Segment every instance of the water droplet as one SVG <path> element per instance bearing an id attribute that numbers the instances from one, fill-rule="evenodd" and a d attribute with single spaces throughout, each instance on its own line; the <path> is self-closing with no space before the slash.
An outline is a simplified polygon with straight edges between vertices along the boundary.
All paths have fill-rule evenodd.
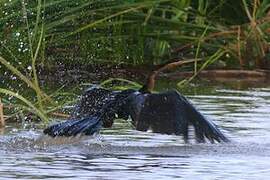
<path id="1" fill-rule="evenodd" d="M 15 76 L 11 76 L 11 80 L 16 80 L 18 78 Z"/>
<path id="2" fill-rule="evenodd" d="M 31 68 L 33 67 L 29 66 L 27 68 L 29 71 L 33 69 Z"/>

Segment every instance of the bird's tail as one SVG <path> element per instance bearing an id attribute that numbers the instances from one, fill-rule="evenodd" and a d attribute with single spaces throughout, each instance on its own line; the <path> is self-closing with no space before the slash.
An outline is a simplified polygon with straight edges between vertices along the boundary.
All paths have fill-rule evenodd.
<path id="1" fill-rule="evenodd" d="M 75 136 L 79 134 L 88 135 L 92 135 L 100 130 L 102 126 L 102 122 L 99 117 L 93 116 L 91 116 L 86 118 L 80 119 L 72 119 L 56 124 L 50 126 L 43 131 L 44 133 L 45 134 L 46 134 L 53 137 L 60 136 Z"/>
<path id="2" fill-rule="evenodd" d="M 193 125 L 195 130 L 195 134 L 197 142 L 205 142 L 205 137 L 210 140 L 210 142 L 214 143 L 214 141 L 221 142 L 228 142 L 230 141 L 220 130 L 215 123 L 203 116 L 186 98 L 185 100 L 187 104 L 187 111 L 189 122 Z"/>

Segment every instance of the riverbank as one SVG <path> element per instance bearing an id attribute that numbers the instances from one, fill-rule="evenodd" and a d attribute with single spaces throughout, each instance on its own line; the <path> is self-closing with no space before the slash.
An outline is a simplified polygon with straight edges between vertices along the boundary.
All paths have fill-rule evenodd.
<path id="1" fill-rule="evenodd" d="M 74 67 L 58 66 L 48 69 L 40 69 L 40 78 L 47 81 L 55 80 L 55 76 L 59 81 L 56 83 L 63 82 L 72 82 L 76 83 L 85 82 L 98 83 L 104 80 L 111 78 L 119 78 L 128 79 L 133 81 L 137 81 L 143 83 L 147 77 L 157 66 L 139 66 L 135 67 L 131 66 L 115 65 L 94 65 L 92 66 Z M 196 77 L 202 79 L 213 81 L 222 82 L 232 82 L 236 81 L 249 82 L 256 82 L 261 83 L 270 81 L 270 70 L 257 69 L 253 70 L 225 69 L 212 69 L 210 70 L 204 70 L 199 72 Z M 186 70 L 185 71 L 174 70 L 160 73 L 159 78 L 165 78 L 169 80 L 178 81 L 194 76 L 194 72 Z"/>

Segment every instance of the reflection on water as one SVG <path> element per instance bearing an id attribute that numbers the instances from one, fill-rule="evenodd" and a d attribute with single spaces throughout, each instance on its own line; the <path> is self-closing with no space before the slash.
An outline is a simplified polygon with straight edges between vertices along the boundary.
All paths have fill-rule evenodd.
<path id="1" fill-rule="evenodd" d="M 217 88 L 214 92 L 188 94 L 189 99 L 207 116 L 215 121 L 231 139 L 233 143 L 225 144 L 184 144 L 180 137 L 171 135 L 164 135 L 134 131 L 129 124 L 119 120 L 112 129 L 103 130 L 101 134 L 94 137 L 59 138 L 55 139 L 41 136 L 41 130 L 28 130 L 11 127 L 7 128 L 4 135 L 0 136 L 0 178 L 34 179 L 57 178 L 72 179 L 76 178 L 97 179 L 191 179 L 268 179 L 270 172 L 270 92 L 270 88 L 256 88 L 244 90 L 237 90 Z"/>

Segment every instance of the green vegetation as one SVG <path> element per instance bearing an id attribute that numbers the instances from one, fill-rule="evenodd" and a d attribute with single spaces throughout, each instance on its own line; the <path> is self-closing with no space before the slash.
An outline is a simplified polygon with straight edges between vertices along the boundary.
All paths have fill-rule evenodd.
<path id="1" fill-rule="evenodd" d="M 186 0 L 103 0 L 81 0 L 77 1 L 49 0 L 26 1 L 22 0 L 1 0 L 0 5 L 0 26 L 2 30 L 0 34 L 1 44 L 1 55 L 10 62 L 19 63 L 24 67 L 32 63 L 49 66 L 59 63 L 75 65 L 82 64 L 111 63 L 136 65 L 143 64 L 158 64 L 166 62 L 173 58 L 205 58 L 209 57 L 221 49 L 227 52 L 227 57 L 220 58 L 229 66 L 247 68 L 260 67 L 264 62 L 268 52 L 269 30 L 269 0 L 228 0 L 216 1 L 202 0 L 198 1 Z"/>
<path id="2" fill-rule="evenodd" d="M 80 0 L 76 1 L 68 0 L 38 0 L 34 1 L 24 0 L 0 0 L 0 72 L 16 78 L 18 82 L 23 82 L 23 87 L 29 87 L 31 92 L 27 94 L 24 88 L 17 88 L 19 83 L 1 85 L 0 93 L 16 97 L 22 101 L 24 105 L 18 105 L 20 111 L 14 112 L 30 111 L 39 116 L 42 120 L 47 121 L 47 115 L 73 101 L 68 96 L 75 95 L 64 92 L 62 87 L 58 92 L 44 92 L 40 86 L 37 69 L 41 67 L 48 69 L 60 64 L 66 66 L 83 66 L 101 64 L 109 64 L 116 65 L 123 64 L 127 66 L 150 65 L 162 64 L 169 61 L 195 59 L 194 65 L 189 69 L 194 71 L 194 76 L 185 82 L 192 80 L 198 72 L 210 66 L 216 68 L 250 69 L 267 67 L 270 63 L 270 49 L 269 45 L 270 35 L 270 0 L 223 0 L 219 1 L 201 0 L 197 1 L 193 0 Z M 10 105 L 16 103 L 4 97 L 3 102 Z M 57 98 L 61 99 L 60 104 Z"/>

